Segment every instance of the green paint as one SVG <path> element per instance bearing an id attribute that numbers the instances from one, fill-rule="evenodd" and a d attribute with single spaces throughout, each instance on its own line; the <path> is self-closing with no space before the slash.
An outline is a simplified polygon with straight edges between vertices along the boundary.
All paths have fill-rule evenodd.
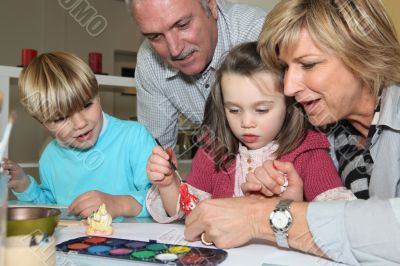
<path id="1" fill-rule="evenodd" d="M 151 259 L 155 256 L 155 252 L 148 250 L 144 250 L 146 251 L 142 251 L 132 252 L 130 257 L 133 259 L 147 260 Z"/>
<path id="2" fill-rule="evenodd" d="M 148 249 L 154 251 L 161 251 L 167 249 L 167 246 L 164 244 L 154 243 L 156 244 L 150 244 L 145 247 Z"/>

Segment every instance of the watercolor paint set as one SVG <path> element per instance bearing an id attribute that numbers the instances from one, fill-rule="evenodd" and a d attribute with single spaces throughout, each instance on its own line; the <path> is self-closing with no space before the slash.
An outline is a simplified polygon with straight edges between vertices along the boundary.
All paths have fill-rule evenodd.
<path id="1" fill-rule="evenodd" d="M 87 236 L 66 241 L 61 243 L 56 246 L 56 250 L 69 254 L 73 254 L 95 256 L 140 262 L 147 262 L 150 264 L 162 264 L 182 266 L 185 265 L 205 265 L 210 266 L 217 265 L 226 259 L 227 255 L 226 251 L 219 249 L 186 246 L 184 245 L 176 245 L 160 243 L 156 241 L 152 240 L 148 242 L 142 241 L 105 237 Z"/>

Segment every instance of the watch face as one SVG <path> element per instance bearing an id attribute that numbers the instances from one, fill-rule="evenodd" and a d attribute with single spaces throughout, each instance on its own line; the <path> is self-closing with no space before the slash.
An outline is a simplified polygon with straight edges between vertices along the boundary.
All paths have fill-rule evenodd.
<path id="1" fill-rule="evenodd" d="M 292 217 L 289 211 L 285 210 L 275 210 L 271 213 L 270 218 L 270 223 L 274 232 L 287 232 L 290 227 L 292 223 Z"/>
<path id="2" fill-rule="evenodd" d="M 289 216 L 284 212 L 276 212 L 273 216 L 271 220 L 272 224 L 278 229 L 283 229 L 288 225 L 289 221 Z"/>

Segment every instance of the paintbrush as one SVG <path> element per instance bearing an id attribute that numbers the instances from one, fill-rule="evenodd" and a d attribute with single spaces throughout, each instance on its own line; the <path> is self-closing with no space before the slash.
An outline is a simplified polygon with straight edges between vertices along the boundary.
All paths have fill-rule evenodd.
<path id="1" fill-rule="evenodd" d="M 172 156 L 170 156 L 169 161 L 168 159 L 170 165 L 174 172 L 177 176 L 179 179 L 182 184 L 183 182 L 183 180 L 178 171 L 177 167 L 175 165 L 172 161 Z M 159 145 L 165 152 L 165 150 L 157 138 L 155 138 L 155 140 L 158 146 Z"/>
<path id="2" fill-rule="evenodd" d="M 16 117 L 16 112 L 12 111 L 9 117 L 9 121 L 4 131 L 3 136 L 0 143 L 0 157 L 1 161 L 3 159 L 6 152 L 6 149 L 8 145 L 9 141 L 9 139 L 13 124 L 15 123 Z"/>

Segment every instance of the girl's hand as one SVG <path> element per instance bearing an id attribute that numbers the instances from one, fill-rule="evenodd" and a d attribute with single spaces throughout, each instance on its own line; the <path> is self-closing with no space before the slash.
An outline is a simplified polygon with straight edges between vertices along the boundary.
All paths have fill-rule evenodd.
<path id="1" fill-rule="evenodd" d="M 167 150 L 163 150 L 160 146 L 156 146 L 153 150 L 146 167 L 147 174 L 151 183 L 160 187 L 170 186 L 172 184 L 176 184 L 172 181 L 177 178 L 174 172 L 171 168 L 169 161 L 170 158 L 172 158 L 172 162 L 177 166 L 177 160 L 175 155 L 172 149 L 168 148 Z"/>
<path id="2" fill-rule="evenodd" d="M 242 185 L 242 189 L 245 195 L 261 194 L 268 197 L 279 195 L 283 198 L 291 199 L 297 201 L 303 201 L 303 183 L 301 177 L 299 176 L 292 163 L 288 162 L 281 162 L 277 160 L 272 161 L 265 161 L 262 166 L 255 169 L 254 173 L 249 173 L 246 177 L 246 182 Z M 288 186 L 284 192 L 280 191 L 285 182 L 285 178 L 284 174 L 286 174 Z"/>
<path id="3" fill-rule="evenodd" d="M 17 192 L 22 192 L 26 190 L 30 183 L 30 181 L 28 177 L 20 166 L 16 163 L 10 160 L 5 158 L 2 162 L 2 166 L 6 174 L 10 176 L 10 179 L 8 183 L 8 186 L 12 189 Z"/>

